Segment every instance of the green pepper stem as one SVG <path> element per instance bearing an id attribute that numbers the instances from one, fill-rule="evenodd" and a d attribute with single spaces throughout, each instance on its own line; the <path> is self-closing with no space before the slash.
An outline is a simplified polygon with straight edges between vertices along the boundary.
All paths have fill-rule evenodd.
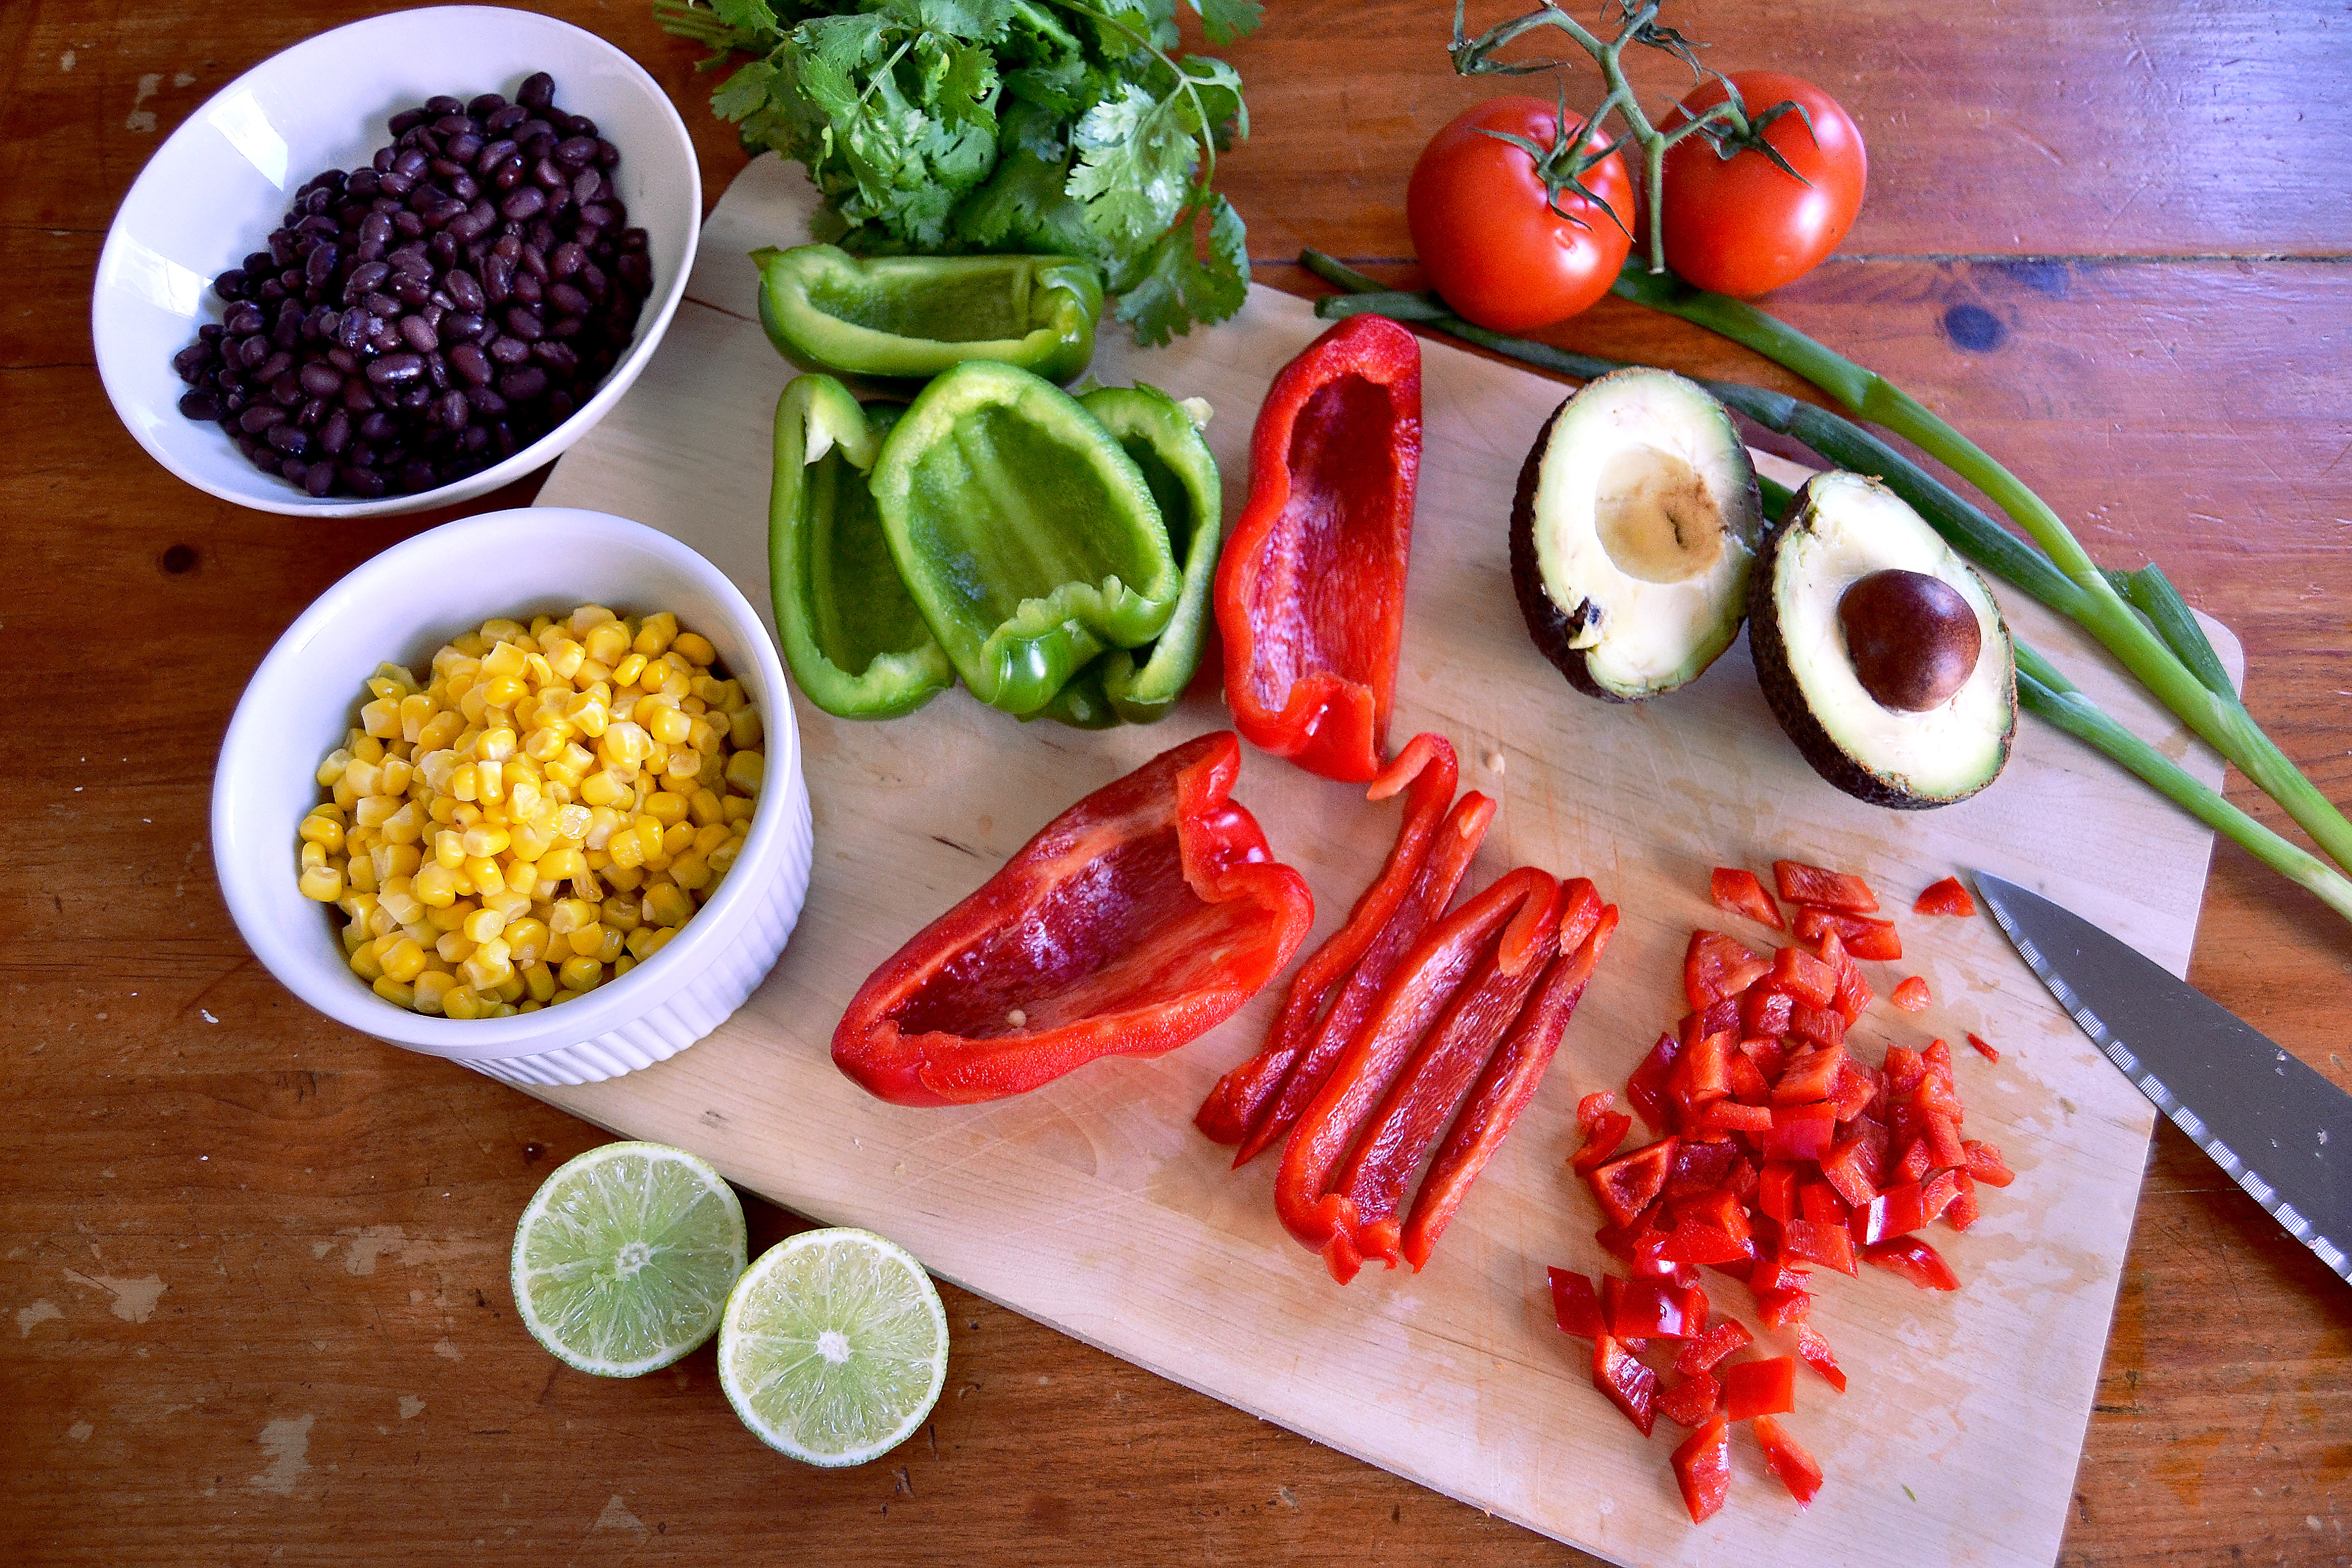
<path id="1" fill-rule="evenodd" d="M 2052 508 L 2007 468 L 1908 394 L 1806 335 L 1746 303 L 1627 267 L 1614 287 L 1620 296 L 1715 330 L 1804 377 L 1859 417 L 1876 422 L 1916 444 L 1994 500 L 2040 547 L 2053 565 L 2082 592 L 2064 612 L 2086 628 L 2179 717 L 2286 809 L 2339 867 L 2352 868 L 2352 826 L 2254 722 L 2225 680 L 2217 692 L 2127 603 Z"/>

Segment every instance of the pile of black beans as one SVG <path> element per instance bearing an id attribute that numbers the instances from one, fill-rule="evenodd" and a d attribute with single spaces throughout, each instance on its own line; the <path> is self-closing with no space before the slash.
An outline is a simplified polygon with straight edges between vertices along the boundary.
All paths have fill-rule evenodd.
<path id="1" fill-rule="evenodd" d="M 442 96 L 391 118 L 394 143 L 377 152 L 370 167 L 323 172 L 302 186 L 267 246 L 214 280 L 226 312 L 172 362 L 190 388 L 178 405 L 190 419 L 216 421 L 256 466 L 320 497 L 418 493 L 477 472 L 526 447 L 572 414 L 625 352 L 653 281 L 645 230 L 630 227 L 611 177 L 621 155 L 588 119 L 560 110 L 551 77 L 541 72 L 524 80 L 513 103 L 492 92 L 466 102 Z"/>

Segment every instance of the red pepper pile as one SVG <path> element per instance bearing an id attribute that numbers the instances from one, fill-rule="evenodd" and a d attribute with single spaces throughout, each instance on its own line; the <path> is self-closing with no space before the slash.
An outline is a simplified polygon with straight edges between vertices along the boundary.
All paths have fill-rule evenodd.
<path id="1" fill-rule="evenodd" d="M 1494 814 L 1494 803 L 1474 791 L 1454 799 L 1459 772 L 1453 747 L 1439 736 L 1419 735 L 1370 784 L 1372 799 L 1407 792 L 1406 817 L 1386 863 L 1339 930 L 1302 965 L 1259 1055 L 1224 1075 L 1194 1119 L 1212 1139 L 1238 1145 L 1237 1167 L 1286 1136 L 1275 1197 L 1285 1227 L 1324 1258 L 1335 1279 L 1349 1281 L 1367 1257 L 1421 1268 L 1475 1180 L 1534 1093 L 1618 919 L 1584 878 L 1562 883 L 1534 867 L 1510 871 L 1449 913 L 1447 909 Z M 1408 1211 L 1405 1191 L 1433 1144 L 1436 1148 Z"/>
<path id="2" fill-rule="evenodd" d="M 1864 1261 L 1897 1272 L 1923 1289 L 1957 1289 L 1958 1280 L 1933 1246 L 1916 1234 L 1937 1218 L 1962 1231 L 1979 1216 L 1978 1183 L 2005 1187 L 2013 1177 L 1994 1146 L 1959 1136 L 1964 1114 L 1947 1044 L 1889 1047 L 1876 1070 L 1849 1053 L 1845 1033 L 1874 999 L 1856 956 L 1900 957 L 1900 942 L 1860 878 L 1786 860 L 1774 865 L 1780 897 L 1795 905 L 1799 942 L 1765 958 L 1717 931 L 1694 931 L 1683 973 L 1690 1012 L 1632 1074 L 1626 1090 L 1635 1110 L 1660 1139 L 1621 1155 L 1632 1121 L 1607 1092 L 1588 1096 L 1578 1108 L 1586 1142 L 1570 1165 L 1588 1181 L 1608 1219 L 1597 1239 L 1630 1269 L 1630 1279 L 1551 1271 L 1556 1318 L 1563 1331 L 1593 1340 L 1593 1381 L 1647 1436 L 1658 1412 L 1694 1430 L 1673 1459 L 1693 1520 L 1711 1516 L 1728 1490 L 1728 1426 L 1750 1419 L 1776 1472 L 1801 1503 L 1811 1501 L 1821 1468 L 1770 1417 L 1794 1409 L 1792 1357 L 1721 1364 L 1752 1340 L 1739 1321 L 1714 1321 L 1696 1270 L 1708 1265 L 1748 1284 L 1764 1325 L 1793 1335 L 1798 1355 L 1841 1392 L 1847 1382 L 1826 1341 L 1808 1321 L 1815 1267 L 1853 1275 Z M 1751 872 L 1717 868 L 1712 891 L 1719 907 L 1785 931 L 1780 910 Z M 1670 1387 L 1634 1352 L 1654 1339 L 1680 1343 Z"/>

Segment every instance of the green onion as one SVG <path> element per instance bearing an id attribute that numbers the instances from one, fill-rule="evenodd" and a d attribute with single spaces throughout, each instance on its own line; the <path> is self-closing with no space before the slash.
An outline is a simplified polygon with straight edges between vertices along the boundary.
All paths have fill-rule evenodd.
<path id="1" fill-rule="evenodd" d="M 1798 440 L 1833 464 L 1878 477 L 1920 513 L 1956 551 L 2058 612 L 2082 621 L 2094 603 L 2090 591 L 1876 436 L 1826 409 L 1742 383 L 1703 382 L 1714 395 L 1757 423 Z M 2014 637 L 2020 700 L 2028 710 L 2111 758 L 2263 862 L 2352 920 L 2352 880 L 2252 818 L 2097 708 L 2036 650 Z M 1621 363 L 1483 329 L 1457 318 L 1433 295 L 1400 292 L 1311 248 L 1299 258 L 1308 271 L 1354 293 L 1318 300 L 1318 313 L 1327 319 L 1370 311 L 1425 323 L 1509 358 L 1581 381 L 1624 368 Z M 2157 653 L 2190 679 L 2199 690 L 2237 707 L 2234 690 L 2202 627 L 2160 570 L 2152 564 L 2134 574 L 2101 574 L 2100 584 L 2142 632 L 2160 642 Z M 1758 476 L 1768 513 L 1777 515 L 1791 498 L 1785 487 Z"/>

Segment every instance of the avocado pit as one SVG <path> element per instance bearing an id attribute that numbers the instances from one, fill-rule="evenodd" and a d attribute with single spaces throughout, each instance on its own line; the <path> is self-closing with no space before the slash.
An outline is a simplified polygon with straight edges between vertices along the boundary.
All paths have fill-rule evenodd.
<path id="1" fill-rule="evenodd" d="M 1981 630 L 1974 609 L 1957 589 L 1936 576 L 1908 569 L 1888 568 L 1863 576 L 1845 590 L 1839 602 L 1838 620 L 1855 674 L 1864 689 L 1883 707 L 1904 712 L 1923 712 L 1942 705 L 1961 689 L 1975 668 L 1982 648 Z"/>

